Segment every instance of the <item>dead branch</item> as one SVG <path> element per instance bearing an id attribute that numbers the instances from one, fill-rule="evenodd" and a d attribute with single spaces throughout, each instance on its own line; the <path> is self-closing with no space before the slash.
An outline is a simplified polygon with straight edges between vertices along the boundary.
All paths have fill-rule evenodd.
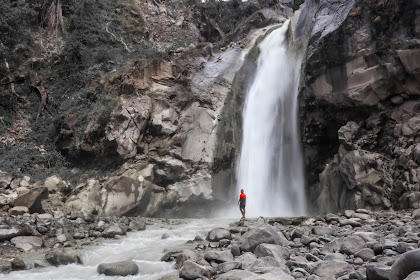
<path id="1" fill-rule="evenodd" d="M 40 105 L 38 111 L 36 120 L 37 119 L 38 119 L 45 107 L 47 102 L 48 96 L 48 94 L 45 89 L 41 82 L 34 82 L 33 84 L 32 82 L 31 88 L 36 91 L 37 91 L 40 97 Z"/>
<path id="2" fill-rule="evenodd" d="M 112 36 L 115 40 L 121 43 L 124 47 L 126 51 L 130 52 L 130 51 L 126 43 L 123 40 L 121 36 L 119 40 L 116 36 L 116 35 L 109 31 L 109 26 L 111 22 L 108 22 L 105 26 L 105 28 L 106 32 Z"/>
<path id="3" fill-rule="evenodd" d="M 14 80 L 10 73 L 10 68 L 8 63 L 6 59 L 4 59 L 5 64 L 8 74 L 9 74 L 8 77 L 9 82 L 8 82 L 10 85 L 11 91 L 15 96 L 19 97 L 20 96 L 16 93 L 14 84 Z"/>

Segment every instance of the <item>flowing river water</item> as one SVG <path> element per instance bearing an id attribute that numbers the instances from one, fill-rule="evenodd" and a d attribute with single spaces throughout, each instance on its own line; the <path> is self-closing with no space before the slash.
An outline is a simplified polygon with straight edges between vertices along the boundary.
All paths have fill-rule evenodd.
<path id="1" fill-rule="evenodd" d="M 128 233 L 126 237 L 118 240 L 107 241 L 99 246 L 93 246 L 84 248 L 82 252 L 82 257 L 83 265 L 71 264 L 57 267 L 53 266 L 45 268 L 39 268 L 22 271 L 17 271 L 6 275 L 2 275 L 0 279 L 11 280 L 30 280 L 34 279 L 45 280 L 74 280 L 93 279 L 97 280 L 102 279 L 111 280 L 115 279 L 134 280 L 156 280 L 166 275 L 176 273 L 172 263 L 168 263 L 160 261 L 166 250 L 182 248 L 191 248 L 185 245 L 186 241 L 192 240 L 198 235 L 205 238 L 207 233 L 213 228 L 220 227 L 226 227 L 229 223 L 234 221 L 228 220 L 204 219 L 202 220 L 191 220 L 187 223 L 169 226 L 157 224 L 150 226 L 144 231 Z M 133 260 L 139 267 L 140 272 L 137 276 L 117 277 L 113 277 L 97 274 L 97 266 L 102 263 L 123 261 L 125 260 Z M 162 235 L 166 233 L 169 237 L 162 240 Z"/>
<path id="2" fill-rule="evenodd" d="M 255 217 L 264 216 L 297 216 L 306 214 L 304 178 L 299 126 L 297 97 L 300 78 L 300 67 L 302 59 L 302 51 L 291 43 L 292 39 L 290 33 L 290 20 L 286 20 L 282 27 L 271 32 L 259 45 L 260 54 L 259 54 L 257 70 L 253 83 L 248 92 L 243 113 L 243 134 L 238 176 L 238 191 L 243 188 L 247 196 L 247 216 Z"/>

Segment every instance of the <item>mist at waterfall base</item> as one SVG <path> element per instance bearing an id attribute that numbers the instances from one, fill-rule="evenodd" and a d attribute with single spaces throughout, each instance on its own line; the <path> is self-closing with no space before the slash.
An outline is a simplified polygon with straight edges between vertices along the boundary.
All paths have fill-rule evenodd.
<path id="1" fill-rule="evenodd" d="M 260 51 L 255 79 L 247 94 L 243 115 L 243 134 L 241 152 L 239 164 L 237 190 L 244 189 L 247 196 L 246 209 L 247 217 L 299 216 L 306 214 L 306 208 L 304 188 L 304 174 L 299 134 L 297 97 L 300 74 L 301 55 L 290 46 L 287 40 L 287 36 L 289 24 L 289 19 L 279 28 L 271 32 L 259 45 Z"/>

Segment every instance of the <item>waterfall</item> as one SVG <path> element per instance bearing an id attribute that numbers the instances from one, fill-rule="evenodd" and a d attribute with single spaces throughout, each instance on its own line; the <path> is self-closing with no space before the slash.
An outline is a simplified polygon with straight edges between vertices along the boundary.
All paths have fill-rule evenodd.
<path id="1" fill-rule="evenodd" d="M 243 135 L 238 174 L 238 190 L 243 188 L 247 197 L 246 209 L 248 217 L 268 216 L 293 216 L 304 215 L 306 211 L 304 180 L 304 175 L 298 123 L 298 110 L 297 97 L 302 56 L 289 45 L 287 38 L 289 19 L 279 28 L 271 32 L 259 45 L 260 51 L 255 79 L 247 95 L 243 115 Z"/>

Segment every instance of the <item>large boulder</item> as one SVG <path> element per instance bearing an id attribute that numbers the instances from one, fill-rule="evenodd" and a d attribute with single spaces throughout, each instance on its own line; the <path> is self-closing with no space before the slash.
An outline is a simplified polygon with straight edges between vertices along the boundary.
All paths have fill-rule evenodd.
<path id="1" fill-rule="evenodd" d="M 106 226 L 102 234 L 103 237 L 109 238 L 113 238 L 117 235 L 125 235 L 126 233 L 126 232 L 125 228 L 122 228 L 119 224 L 115 223 L 110 223 L 110 224 Z"/>
<path id="2" fill-rule="evenodd" d="M 24 206 L 28 208 L 30 213 L 42 213 L 43 211 L 41 201 L 44 199 L 48 198 L 48 189 L 45 187 L 37 187 L 39 188 L 34 188 L 20 195 L 16 198 L 14 202 L 14 206 Z"/>
<path id="3" fill-rule="evenodd" d="M 417 250 L 410 251 L 403 254 L 395 261 L 391 268 L 389 280 L 401 280 L 405 279 L 408 275 L 415 271 L 420 271 L 420 249 L 415 249 Z"/>
<path id="4" fill-rule="evenodd" d="M 101 187 L 98 180 L 92 179 L 88 179 L 85 184 L 83 190 L 76 196 L 72 196 L 67 200 L 66 204 L 70 209 L 81 213 L 84 217 L 88 217 L 92 215 L 99 215 L 103 214 L 101 206 L 101 194 L 100 196 Z"/>
<path id="5" fill-rule="evenodd" d="M 248 252 L 253 252 L 257 246 L 263 243 L 282 245 L 282 240 L 280 235 L 277 231 L 275 227 L 268 225 L 264 225 L 253 229 L 245 233 L 239 240 L 239 245 L 241 250 Z"/>
<path id="6" fill-rule="evenodd" d="M 62 265 L 66 265 L 72 263 L 82 264 L 81 258 L 81 254 L 78 252 L 74 250 L 68 249 L 55 249 L 45 254 L 45 259 L 52 265 L 57 266 Z"/>
<path id="7" fill-rule="evenodd" d="M 136 263 L 132 261 L 128 260 L 126 261 L 117 262 L 111 263 L 103 263 L 98 266 L 97 270 L 99 274 L 104 274 L 108 276 L 121 276 L 136 275 L 139 273 L 139 269 Z"/>
<path id="8" fill-rule="evenodd" d="M 391 267 L 383 264 L 369 264 L 366 266 L 366 270 L 367 280 L 389 280 L 390 273 Z"/>

